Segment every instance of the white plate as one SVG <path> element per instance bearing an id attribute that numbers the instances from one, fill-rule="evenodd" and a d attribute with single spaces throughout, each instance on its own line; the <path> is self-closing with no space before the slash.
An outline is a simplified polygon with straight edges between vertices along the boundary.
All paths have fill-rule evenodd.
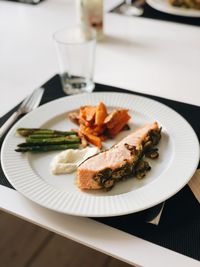
<path id="1" fill-rule="evenodd" d="M 169 4 L 168 0 L 147 0 L 147 3 L 153 8 L 159 11 L 161 11 L 170 14 L 182 16 L 191 17 L 200 17 L 200 10 L 191 9 L 182 7 L 176 7 Z"/>
<path id="2" fill-rule="evenodd" d="M 122 215 L 140 211 L 155 205 L 165 200 L 173 195 L 183 187 L 189 180 L 196 169 L 199 159 L 199 147 L 198 140 L 192 128 L 181 116 L 171 109 L 160 103 L 146 98 L 128 94 L 110 93 L 95 93 L 91 94 L 84 94 L 62 98 L 51 102 L 42 106 L 24 117 L 10 130 L 2 146 L 2 166 L 7 178 L 14 187 L 25 196 L 35 202 L 43 206 L 63 213 L 81 216 L 89 216 L 94 217 Z M 152 169 L 143 180 L 131 179 L 116 184 L 114 188 L 109 192 L 97 191 L 82 191 L 78 189 L 75 183 L 76 178 L 75 174 L 55 176 L 51 174 L 49 166 L 53 156 L 58 152 L 35 154 L 28 153 L 22 154 L 14 151 L 16 147 L 23 139 L 15 134 L 16 128 L 23 127 L 45 127 L 63 130 L 67 130 L 75 127 L 67 118 L 67 112 L 77 109 L 82 105 L 92 104 L 96 105 L 99 101 L 103 101 L 109 107 L 121 107 L 128 108 L 132 117 L 130 122 L 131 130 L 133 130 L 143 125 L 147 122 L 154 122 L 156 119 L 162 128 L 162 138 L 159 145 L 160 155 L 159 159 L 151 162 Z M 125 131 L 117 136 L 116 140 L 106 143 L 108 147 L 129 133 L 130 131 Z"/>

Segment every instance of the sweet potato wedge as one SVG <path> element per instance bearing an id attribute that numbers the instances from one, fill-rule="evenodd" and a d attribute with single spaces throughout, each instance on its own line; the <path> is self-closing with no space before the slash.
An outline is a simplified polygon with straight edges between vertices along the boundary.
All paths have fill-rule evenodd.
<path id="1" fill-rule="evenodd" d="M 96 108 L 97 107 L 93 106 L 87 105 L 89 106 L 84 106 L 80 107 L 79 118 L 79 122 L 80 124 L 84 124 L 88 126 L 93 123 L 93 122 L 95 118 Z"/>
<path id="2" fill-rule="evenodd" d="M 104 121 L 108 129 L 108 132 L 111 137 L 113 137 L 119 133 L 127 123 L 129 121 L 130 117 L 130 116 L 127 109 L 120 109 L 112 112 Z"/>
<path id="3" fill-rule="evenodd" d="M 103 125 L 104 123 L 104 121 L 108 114 L 107 111 L 105 104 L 102 102 L 101 102 L 97 105 L 96 109 L 95 120 L 95 125 Z"/>
<path id="4" fill-rule="evenodd" d="M 105 129 L 105 126 L 104 125 L 98 126 L 94 125 L 96 126 L 88 126 L 81 124 L 80 125 L 80 131 L 83 133 L 93 134 L 92 135 L 98 136 L 102 135 Z"/>
<path id="5" fill-rule="evenodd" d="M 81 106 L 78 113 L 74 113 L 70 114 L 70 119 L 76 123 L 78 119 L 79 128 L 78 132 L 81 139 L 82 145 L 83 147 L 87 145 L 87 142 L 91 143 L 96 146 L 100 148 L 102 147 L 102 142 L 110 138 L 115 137 L 119 132 L 123 130 L 130 118 L 128 113 L 128 109 L 117 109 L 113 110 L 109 115 L 107 109 L 107 108 L 103 102 L 100 102 L 97 106 L 89 105 Z"/>
<path id="6" fill-rule="evenodd" d="M 91 132 L 95 135 L 99 136 L 102 135 L 106 128 L 105 125 L 95 125 L 92 129 L 91 127 Z"/>
<path id="7" fill-rule="evenodd" d="M 101 149 L 102 147 L 102 145 L 101 138 L 97 136 L 87 133 L 84 134 L 84 135 L 87 140 L 92 144 L 96 146 Z"/>

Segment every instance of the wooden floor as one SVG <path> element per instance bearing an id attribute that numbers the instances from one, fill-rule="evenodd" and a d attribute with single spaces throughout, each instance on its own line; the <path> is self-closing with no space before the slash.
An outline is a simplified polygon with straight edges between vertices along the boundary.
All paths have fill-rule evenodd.
<path id="1" fill-rule="evenodd" d="M 131 267 L 129 265 L 106 255 L 81 245 L 75 242 L 62 237 L 44 229 L 8 214 L 4 212 L 0 211 L 0 267 L 80 267 Z"/>

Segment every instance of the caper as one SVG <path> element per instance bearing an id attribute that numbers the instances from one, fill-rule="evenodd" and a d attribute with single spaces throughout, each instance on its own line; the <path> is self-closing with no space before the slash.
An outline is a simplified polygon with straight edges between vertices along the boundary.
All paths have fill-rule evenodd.
<path id="1" fill-rule="evenodd" d="M 152 141 L 148 141 L 144 144 L 144 148 L 145 150 L 151 147 L 152 145 Z"/>
<path id="2" fill-rule="evenodd" d="M 156 148 L 154 149 L 152 149 L 146 152 L 145 155 L 147 158 L 155 159 L 159 157 L 158 149 Z"/>
<path id="3" fill-rule="evenodd" d="M 109 178 L 112 174 L 112 169 L 108 168 L 105 169 L 101 171 L 101 175 L 106 178 Z"/>
<path id="4" fill-rule="evenodd" d="M 114 180 L 110 179 L 109 179 L 107 180 L 103 183 L 103 184 L 105 188 L 109 188 L 113 187 L 114 183 Z"/>
<path id="5" fill-rule="evenodd" d="M 137 179 L 141 179 L 144 178 L 145 174 L 146 176 L 146 172 L 144 171 L 142 172 L 140 172 L 136 173 L 136 177 Z"/>
<path id="6" fill-rule="evenodd" d="M 151 159 L 155 159 L 159 157 L 159 153 L 156 151 L 151 153 L 150 152 L 150 157 Z"/>

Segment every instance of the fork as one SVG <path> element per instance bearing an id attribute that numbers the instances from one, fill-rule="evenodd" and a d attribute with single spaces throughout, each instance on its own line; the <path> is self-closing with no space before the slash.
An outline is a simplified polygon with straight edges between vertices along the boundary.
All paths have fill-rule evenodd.
<path id="1" fill-rule="evenodd" d="M 42 96 L 44 92 L 44 88 L 39 87 L 41 88 L 37 88 L 28 96 L 27 96 L 20 106 L 17 111 L 15 111 L 1 127 L 0 130 L 0 138 L 2 138 L 5 133 L 12 125 L 17 119 L 19 116 L 30 112 L 36 108 L 39 104 L 41 100 Z"/>

